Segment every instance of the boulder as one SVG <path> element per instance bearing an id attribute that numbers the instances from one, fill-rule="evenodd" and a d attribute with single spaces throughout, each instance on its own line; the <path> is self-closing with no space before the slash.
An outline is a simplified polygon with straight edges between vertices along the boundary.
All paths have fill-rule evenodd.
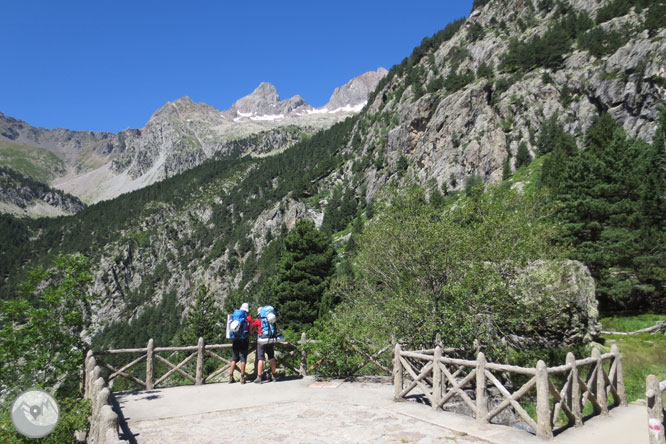
<path id="1" fill-rule="evenodd" d="M 516 345 L 548 347 L 578 345 L 588 343 L 600 334 L 601 328 L 599 317 L 598 304 L 595 293 L 595 283 L 587 267 L 581 262 L 572 260 L 556 261 L 539 260 L 532 263 L 516 274 L 513 284 L 524 304 L 526 322 L 523 331 L 508 337 Z"/>

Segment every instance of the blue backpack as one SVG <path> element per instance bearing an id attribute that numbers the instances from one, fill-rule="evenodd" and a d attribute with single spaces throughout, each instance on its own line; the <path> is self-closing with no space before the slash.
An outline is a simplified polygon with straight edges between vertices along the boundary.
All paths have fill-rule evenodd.
<path id="1" fill-rule="evenodd" d="M 266 305 L 261 308 L 260 313 L 261 324 L 262 332 L 261 337 L 266 338 L 272 338 L 277 337 L 277 329 L 276 324 L 268 321 L 268 315 L 271 314 L 275 317 L 275 312 L 274 307 L 270 305 Z"/>
<path id="2" fill-rule="evenodd" d="M 234 339 L 245 339 L 248 337 L 247 326 L 247 314 L 244 310 L 236 309 L 232 315 L 232 323 L 237 320 L 238 324 L 238 330 L 234 332 L 232 329 L 231 333 L 231 337 Z"/>

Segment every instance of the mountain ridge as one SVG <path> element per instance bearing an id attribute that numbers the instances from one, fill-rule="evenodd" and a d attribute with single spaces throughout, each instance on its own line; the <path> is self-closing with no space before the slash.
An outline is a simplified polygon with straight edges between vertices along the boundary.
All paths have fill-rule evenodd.
<path id="1" fill-rule="evenodd" d="M 376 72 L 366 73 L 363 82 L 365 89 L 356 88 L 345 96 L 351 102 L 337 110 L 315 109 L 298 96 L 281 101 L 275 87 L 264 81 L 249 95 L 238 99 L 229 109 L 221 111 L 202 102 L 196 103 L 186 96 L 164 104 L 153 113 L 143 128 L 123 130 L 116 134 L 38 128 L 0 113 L 0 139 L 42 148 L 61 158 L 67 168 L 65 174 L 60 173 L 50 182 L 52 186 L 79 197 L 89 204 L 135 190 L 191 168 L 216 155 L 228 155 L 232 146 L 239 146 L 235 142 L 257 134 L 271 144 L 272 148 L 258 140 L 257 145 L 261 147 L 257 154 L 265 156 L 271 151 L 280 150 L 296 142 L 302 136 L 307 136 L 361 110 L 358 104 L 367 101 L 368 92 L 386 72 L 382 67 Z M 253 148 L 247 145 L 245 152 L 234 155 L 252 154 Z"/>

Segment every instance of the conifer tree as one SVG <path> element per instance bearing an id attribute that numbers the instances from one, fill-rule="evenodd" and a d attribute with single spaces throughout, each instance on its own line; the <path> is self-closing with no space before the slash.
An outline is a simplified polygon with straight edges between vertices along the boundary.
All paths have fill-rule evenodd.
<path id="1" fill-rule="evenodd" d="M 225 325 L 226 320 L 220 310 L 215 303 L 213 296 L 209 292 L 206 286 L 202 284 L 199 288 L 194 304 L 189 311 L 185 320 L 183 330 L 180 336 L 182 342 L 191 345 L 196 344 L 199 337 L 203 337 L 205 342 L 209 344 L 220 342 L 222 338 L 223 329 L 221 325 Z"/>
<path id="2" fill-rule="evenodd" d="M 666 307 L 664 296 L 666 284 L 666 165 L 665 154 L 666 124 L 666 107 L 660 107 L 660 125 L 656 134 L 651 148 L 647 153 L 641 177 L 644 178 L 640 198 L 640 212 L 641 220 L 640 232 L 641 254 L 635 258 L 635 263 L 647 285 L 646 289 L 649 293 L 649 301 L 652 306 L 662 308 Z"/>
<path id="3" fill-rule="evenodd" d="M 663 267 L 658 266 L 646 272 L 646 261 L 657 265 L 663 258 L 663 246 L 655 248 L 655 236 L 663 232 L 663 219 L 656 215 L 660 208 L 659 194 L 659 169 L 655 162 L 646 161 L 645 152 L 655 152 L 642 141 L 627 139 L 623 129 L 608 115 L 604 114 L 597 118 L 586 133 L 584 149 L 578 155 L 564 156 L 561 149 L 556 148 L 549 159 L 550 163 L 544 162 L 544 183 L 550 186 L 556 198 L 562 205 L 561 216 L 569 239 L 575 250 L 574 257 L 587 265 L 597 281 L 597 293 L 600 300 L 606 307 L 643 305 L 647 298 L 660 299 L 659 282 L 663 282 Z M 649 214 L 657 216 L 650 219 Z"/>
<path id="4" fill-rule="evenodd" d="M 520 168 L 522 166 L 527 165 L 531 163 L 532 159 L 527 146 L 525 142 L 521 142 L 518 148 L 516 156 L 516 161 L 515 165 L 516 169 Z"/>
<path id="5" fill-rule="evenodd" d="M 318 231 L 312 221 L 306 220 L 299 220 L 293 229 L 286 237 L 284 243 L 285 247 L 273 288 L 274 296 L 273 303 L 278 314 L 281 327 L 296 330 L 307 328 L 317 319 L 323 294 L 328 287 L 330 279 L 334 270 L 334 254 L 328 236 Z"/>

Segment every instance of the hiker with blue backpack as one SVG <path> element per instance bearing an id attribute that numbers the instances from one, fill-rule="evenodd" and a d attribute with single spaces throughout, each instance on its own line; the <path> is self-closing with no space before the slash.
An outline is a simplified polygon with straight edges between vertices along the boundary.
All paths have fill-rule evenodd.
<path id="1" fill-rule="evenodd" d="M 234 311 L 232 315 L 232 320 L 230 326 L 230 335 L 232 339 L 232 361 L 230 366 L 229 383 L 234 383 L 234 373 L 237 362 L 240 361 L 241 378 L 240 379 L 241 384 L 245 384 L 246 380 L 245 371 L 249 345 L 250 330 L 253 324 L 253 320 L 249 315 L 249 304 L 243 303 L 240 308 Z"/>
<path id="2" fill-rule="evenodd" d="M 265 358 L 266 355 L 270 362 L 271 372 L 266 381 L 277 380 L 276 367 L 276 362 L 274 350 L 274 344 L 278 339 L 275 310 L 270 304 L 259 308 L 257 312 L 258 318 L 254 320 L 254 326 L 257 330 L 258 334 L 256 359 L 257 363 L 257 377 L 254 382 L 260 384 L 264 381 L 262 377 Z"/>

